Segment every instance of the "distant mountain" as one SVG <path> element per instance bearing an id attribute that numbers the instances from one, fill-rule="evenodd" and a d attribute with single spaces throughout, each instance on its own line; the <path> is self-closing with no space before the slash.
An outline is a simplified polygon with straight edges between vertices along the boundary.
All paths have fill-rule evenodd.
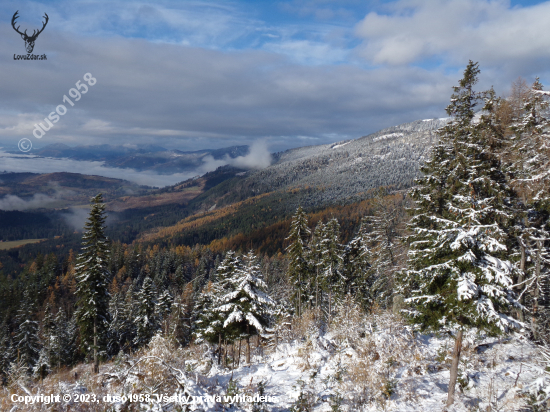
<path id="1" fill-rule="evenodd" d="M 207 149 L 195 151 L 182 151 L 174 149 L 170 150 L 160 146 L 150 145 L 130 145 L 116 146 L 104 144 L 100 145 L 70 147 L 64 144 L 59 143 L 46 146 L 33 152 L 34 155 L 56 158 L 66 158 L 75 160 L 98 161 L 103 161 L 107 167 L 129 168 L 141 171 L 149 170 L 162 174 L 171 174 L 192 171 L 203 165 L 205 156 L 211 156 L 216 160 L 228 157 L 233 158 L 246 155 L 249 150 L 249 146 L 234 146 L 218 149 Z"/>
<path id="2" fill-rule="evenodd" d="M 446 118 L 413 122 L 388 128 L 361 138 L 325 145 L 304 147 L 285 151 L 274 155 L 275 162 L 265 169 L 245 171 L 226 166 L 206 175 L 211 183 L 217 180 L 216 175 L 221 173 L 219 183 L 210 187 L 204 186 L 201 193 L 189 201 L 186 207 L 187 217 L 174 225 L 145 232 L 137 239 L 146 242 L 161 242 L 191 245 L 198 242 L 204 244 L 223 238 L 225 243 L 241 247 L 236 239 L 258 239 L 259 243 L 266 242 L 266 247 L 281 246 L 290 217 L 300 204 L 310 212 L 330 209 L 332 214 L 344 214 L 348 217 L 366 208 L 365 201 L 373 196 L 373 190 L 382 186 L 390 186 L 394 189 L 408 189 L 418 175 L 421 163 L 428 156 L 432 146 L 438 139 L 437 130 L 448 122 Z M 182 190 L 189 183 L 160 189 L 167 192 Z"/>
<path id="3" fill-rule="evenodd" d="M 69 158 L 75 160 L 106 160 L 128 155 L 137 154 L 153 153 L 167 151 L 167 149 L 159 146 L 150 145 L 138 146 L 131 145 L 127 146 L 115 146 L 106 144 L 100 145 L 92 145 L 71 147 L 62 143 L 46 145 L 44 148 L 33 151 L 33 154 L 44 157 L 65 158 Z"/>
<path id="4" fill-rule="evenodd" d="M 64 172 L 40 174 L 32 173 L 11 173 L 0 173 L 0 210 L 18 210 L 48 208 L 57 208 L 78 205 L 87 205 L 90 198 L 101 192 L 108 201 L 131 195 L 143 196 L 153 190 L 148 187 L 144 187 L 128 181 L 100 176 L 95 176 Z"/>
<path id="5" fill-rule="evenodd" d="M 126 243 L 135 241 L 162 245 L 187 245 L 216 243 L 220 247 L 236 249 L 255 247 L 262 253 L 274 253 L 283 250 L 291 217 L 298 205 L 302 205 L 314 219 L 339 218 L 347 237 L 351 236 L 361 216 L 367 214 L 373 190 L 381 186 L 391 186 L 395 189 L 405 189 L 411 186 L 421 164 L 438 138 L 436 131 L 446 123 L 445 118 L 413 122 L 388 128 L 367 136 L 331 144 L 298 148 L 274 154 L 272 165 L 262 170 L 246 170 L 223 166 L 202 176 L 160 189 L 143 188 L 121 180 L 67 173 L 42 174 L 20 173 L 0 173 L 0 206 L 15 205 L 2 215 L 3 222 L 11 222 L 11 226 L 0 223 L 0 239 L 11 240 L 45 238 L 50 240 L 20 248 L 16 259 L 8 258 L 8 252 L 0 254 L 10 261 L 9 273 L 18 273 L 22 262 L 38 250 L 44 254 L 79 249 L 80 235 L 68 235 L 74 224 L 67 228 L 73 217 L 84 219 L 86 214 L 77 207 L 87 205 L 89 196 L 104 192 L 110 219 L 108 223 L 109 238 Z M 165 165 L 182 158 L 194 161 L 208 155 L 213 157 L 245 155 L 249 148 L 241 147 L 191 152 L 167 151 L 149 151 L 145 157 L 136 152 L 116 157 L 111 161 L 131 164 L 130 159 L 165 159 Z M 49 149 L 61 152 L 74 150 L 61 145 L 51 145 Z M 95 153 L 101 152 L 101 147 L 94 147 Z M 24 214 L 12 210 L 25 210 Z"/>
<path id="6" fill-rule="evenodd" d="M 307 206 L 316 206 L 361 200 L 369 190 L 382 186 L 392 186 L 397 189 L 409 188 L 418 173 L 420 165 L 437 139 L 436 131 L 447 123 L 447 119 L 422 120 L 391 127 L 357 139 L 330 144 L 297 148 L 274 154 L 275 163 L 265 169 L 241 173 L 232 180 L 224 182 L 227 188 L 217 188 L 198 197 L 205 203 L 203 208 L 207 209 L 215 204 L 228 204 L 235 201 L 241 201 L 249 197 L 278 190 L 295 190 L 303 192 L 301 196 L 295 196 L 295 202 Z"/>

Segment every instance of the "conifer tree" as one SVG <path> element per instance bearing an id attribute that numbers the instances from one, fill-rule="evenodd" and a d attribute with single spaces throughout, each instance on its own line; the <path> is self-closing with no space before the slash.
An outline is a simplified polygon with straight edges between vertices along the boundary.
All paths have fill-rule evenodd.
<path id="1" fill-rule="evenodd" d="M 473 90 L 479 71 L 477 64 L 470 61 L 459 84 L 454 90 L 447 112 L 454 120 L 440 131 L 440 141 L 430 161 L 422 167 L 423 177 L 417 180 L 417 186 L 411 193 L 416 204 L 410 226 L 412 233 L 408 240 L 410 245 L 408 268 L 404 273 L 400 292 L 408 297 L 410 319 L 425 329 L 441 329 L 456 330 L 456 341 L 452 364 L 447 405 L 453 404 L 463 332 L 466 328 L 475 327 L 497 333 L 506 331 L 519 325 L 509 315 L 510 307 L 516 304 L 512 289 L 513 264 L 508 260 L 508 235 L 506 229 L 512 224 L 507 202 L 512 197 L 497 157 L 491 151 L 491 144 L 498 140 L 490 116 L 495 101 L 493 93 L 486 93 L 485 113 L 478 122 L 474 122 L 475 108 L 482 96 Z"/>
<path id="2" fill-rule="evenodd" d="M 16 322 L 18 326 L 14 340 L 18 361 L 24 366 L 29 374 L 31 372 L 39 356 L 40 351 L 39 336 L 39 327 L 38 322 L 34 320 L 34 305 L 28 291 L 25 290 L 23 299 L 20 306 L 19 310 L 17 311 Z"/>
<path id="3" fill-rule="evenodd" d="M 148 344 L 160 327 L 159 318 L 156 311 L 157 299 L 154 284 L 150 277 L 146 277 L 141 288 L 136 297 L 136 311 L 135 315 L 136 335 L 134 341 L 135 345 L 138 347 Z"/>
<path id="4" fill-rule="evenodd" d="M 310 241 L 307 255 L 311 273 L 306 283 L 304 281 L 304 296 L 306 297 L 305 302 L 309 303 L 310 306 L 314 305 L 317 308 L 323 305 L 323 272 L 321 264 L 325 250 L 323 242 L 325 238 L 325 224 L 320 220 L 317 224 L 314 230 Z"/>
<path id="5" fill-rule="evenodd" d="M 110 318 L 108 340 L 107 348 L 110 355 L 117 355 L 123 346 L 122 335 L 125 324 L 124 311 L 124 296 L 122 292 L 113 293 L 109 302 L 109 316 Z"/>
<path id="6" fill-rule="evenodd" d="M 33 376 L 38 379 L 43 379 L 51 372 L 51 368 L 50 359 L 49 349 L 43 346 L 40 351 L 38 359 L 33 369 Z"/>
<path id="7" fill-rule="evenodd" d="M 215 312 L 215 298 L 213 286 L 213 282 L 209 281 L 198 295 L 193 309 L 194 327 L 194 335 L 198 343 L 199 343 L 205 340 L 211 343 L 218 343 L 221 339 L 221 326 L 222 324 Z"/>
<path id="8" fill-rule="evenodd" d="M 168 318 L 172 309 L 172 305 L 174 300 L 169 291 L 166 288 L 159 296 L 156 307 L 156 313 L 158 314 L 159 320 L 162 324 L 164 329 L 164 333 L 167 334 L 168 332 Z"/>
<path id="9" fill-rule="evenodd" d="M 395 274 L 403 268 L 404 256 L 403 248 L 401 244 L 402 230 L 401 219 L 397 205 L 391 200 L 387 199 L 388 192 L 384 189 L 380 189 L 374 200 L 374 213 L 370 216 L 366 218 L 370 228 L 365 240 L 369 248 L 369 260 L 372 266 L 372 271 L 370 281 L 372 295 L 376 297 L 376 301 L 382 308 L 387 308 L 392 307 L 395 282 Z"/>
<path id="10" fill-rule="evenodd" d="M 0 382 L 6 377 L 7 373 L 10 363 L 14 360 L 12 340 L 10 335 L 8 326 L 4 320 L 0 325 Z"/>
<path id="11" fill-rule="evenodd" d="M 80 331 L 81 347 L 84 352 L 93 350 L 94 366 L 94 372 L 99 373 L 99 352 L 106 349 L 106 342 L 108 326 L 108 289 L 110 274 L 108 270 L 109 244 L 104 232 L 105 216 L 105 207 L 101 194 L 91 199 L 91 209 L 85 227 L 82 250 L 77 259 L 77 264 L 75 268 L 75 275 L 77 282 L 76 294 L 77 298 L 76 307 L 76 316 Z"/>
<path id="12" fill-rule="evenodd" d="M 177 296 L 173 302 L 167 320 L 168 327 L 167 334 L 172 338 L 179 342 L 182 346 L 186 346 L 190 341 L 192 327 L 194 300 L 191 283 L 189 283 L 181 295 Z"/>
<path id="13" fill-rule="evenodd" d="M 76 319 L 73 317 L 69 319 L 64 309 L 60 307 L 57 312 L 53 321 L 54 324 L 52 329 L 50 353 L 50 368 L 56 367 L 59 368 L 63 365 L 70 365 L 74 362 L 77 348 L 76 349 L 77 331 Z"/>
<path id="14" fill-rule="evenodd" d="M 368 217 L 363 217 L 357 233 L 351 241 L 345 246 L 343 254 L 342 267 L 343 275 L 347 282 L 345 290 L 347 294 L 351 294 L 362 307 L 364 309 L 369 309 L 374 301 L 374 297 L 372 293 L 372 288 L 374 269 L 370 263 L 371 255 L 369 244 L 369 231 L 370 223 Z"/>
<path id="15" fill-rule="evenodd" d="M 211 343 L 218 343 L 219 347 L 226 340 L 233 340 L 235 337 L 230 334 L 223 326 L 226 318 L 226 314 L 220 311 L 220 303 L 223 297 L 233 290 L 234 284 L 233 284 L 237 271 L 241 264 L 240 260 L 236 255 L 234 251 L 228 251 L 224 259 L 216 269 L 215 277 L 215 281 L 209 283 L 198 297 L 194 310 L 195 315 L 197 320 L 196 325 L 195 336 L 198 342 L 205 340 Z"/>
<path id="16" fill-rule="evenodd" d="M 44 316 L 41 327 L 41 333 L 42 347 L 40 351 L 39 358 L 35 366 L 33 375 L 37 378 L 43 379 L 51 371 L 52 349 L 54 342 L 56 333 L 55 328 L 55 322 L 51 307 L 49 303 L 47 303 L 44 309 Z"/>
<path id="17" fill-rule="evenodd" d="M 267 286 L 263 280 L 255 254 L 251 250 L 243 259 L 243 264 L 237 270 L 234 277 L 231 281 L 231 290 L 219 299 L 220 306 L 217 310 L 224 318 L 223 327 L 227 334 L 234 339 L 244 337 L 247 341 L 247 348 L 246 361 L 250 364 L 250 347 L 249 340 L 250 336 L 264 334 L 272 316 L 275 305 L 274 301 L 266 293 Z"/>
<path id="18" fill-rule="evenodd" d="M 321 258 L 319 262 L 322 289 L 324 293 L 326 307 L 330 319 L 336 302 L 345 295 L 345 290 L 346 280 L 343 276 L 341 268 L 342 266 L 342 255 L 343 249 L 339 239 L 340 235 L 340 224 L 336 218 L 331 218 L 324 227 L 323 235 L 320 248 L 321 252 L 320 256 Z"/>
<path id="19" fill-rule="evenodd" d="M 520 214 L 517 224 L 517 236 L 520 250 L 519 259 L 518 284 L 523 286 L 521 296 L 521 303 L 530 307 L 530 323 L 534 339 L 544 339 L 543 335 L 550 337 L 550 325 L 547 319 L 550 312 L 550 300 L 548 294 L 550 283 L 550 227 L 548 223 L 550 214 L 550 146 L 549 142 L 550 112 L 550 105 L 547 98 L 550 93 L 544 91 L 538 77 L 530 90 L 521 93 L 522 110 L 512 128 L 514 135 L 512 143 L 506 150 L 509 171 L 512 176 L 511 184 L 521 201 L 517 210 Z M 521 320 L 524 314 L 520 311 Z"/>
<path id="20" fill-rule="evenodd" d="M 307 301 L 308 293 L 306 286 L 310 280 L 310 268 L 308 262 L 308 241 L 312 233 L 308 227 L 307 215 L 300 205 L 296 211 L 292 219 L 290 233 L 286 240 L 291 241 L 286 250 L 289 258 L 288 274 L 289 280 L 293 287 L 292 291 L 291 300 L 295 308 L 297 315 L 301 316 L 303 303 Z"/>

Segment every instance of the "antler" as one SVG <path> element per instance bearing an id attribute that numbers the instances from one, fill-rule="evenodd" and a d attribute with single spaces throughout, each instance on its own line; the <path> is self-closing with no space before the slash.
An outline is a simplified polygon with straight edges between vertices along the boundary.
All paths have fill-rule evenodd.
<path id="1" fill-rule="evenodd" d="M 30 36 L 27 35 L 27 30 L 23 33 L 19 31 L 19 25 L 16 29 L 15 24 L 16 24 L 16 20 L 19 16 L 18 15 L 18 11 L 16 11 L 12 18 L 12 26 L 16 32 L 23 36 L 30 39 L 34 39 L 35 38 L 43 31 L 47 24 L 49 20 L 47 13 L 44 14 L 45 22 L 43 23 L 43 27 L 39 31 L 33 30 L 33 34 Z"/>
<path id="2" fill-rule="evenodd" d="M 26 37 L 26 29 L 24 33 L 23 33 L 18 30 L 20 26 L 19 26 L 16 28 L 15 26 L 16 20 L 19 16 L 18 15 L 18 11 L 16 11 L 13 16 L 12 19 L 11 24 L 12 22 L 12 27 L 13 27 L 15 31 L 21 35 L 25 35 Z"/>
<path id="3" fill-rule="evenodd" d="M 43 26 L 35 35 L 33 30 L 33 36 L 31 37 L 36 37 L 43 31 L 47 24 L 49 20 L 47 13 L 45 13 L 45 16 L 43 16 L 45 19 L 45 23 L 44 21 Z"/>

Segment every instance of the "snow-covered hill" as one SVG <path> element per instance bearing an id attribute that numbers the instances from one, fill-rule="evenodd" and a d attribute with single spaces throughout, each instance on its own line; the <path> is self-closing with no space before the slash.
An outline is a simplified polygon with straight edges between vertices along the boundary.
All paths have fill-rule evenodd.
<path id="1" fill-rule="evenodd" d="M 259 345 L 253 342 L 253 358 L 250 365 L 244 365 L 244 349 L 237 367 L 235 352 L 230 349 L 228 367 L 217 365 L 217 357 L 209 346 L 176 347 L 169 338 L 157 335 L 146 349 L 132 355 L 121 355 L 101 367 L 99 376 L 91 374 L 91 365 L 80 365 L 73 369 L 50 375 L 40 383 L 29 383 L 22 377 L 15 379 L 0 397 L 2 410 L 23 411 L 46 411 L 50 405 L 41 404 L 27 405 L 10 402 L 8 394 L 28 395 L 49 394 L 71 395 L 72 400 L 58 405 L 70 411 L 137 410 L 164 411 L 368 411 L 439 412 L 443 410 L 449 379 L 450 356 L 454 341 L 450 334 L 426 335 L 415 333 L 397 316 L 384 312 L 364 316 L 353 305 L 341 307 L 337 316 L 327 325 L 317 321 L 315 312 L 310 312 L 287 327 L 280 324 L 277 335 Z M 525 409 L 530 398 L 525 392 L 529 384 L 544 372 L 536 346 L 519 333 L 499 338 L 470 332 L 465 339 L 460 369 L 461 390 L 451 411 L 520 411 Z M 261 395 L 270 397 L 263 403 L 249 403 L 245 396 Z M 97 399 L 96 403 L 74 402 L 78 399 Z"/>
<path id="2" fill-rule="evenodd" d="M 436 131 L 447 123 L 447 119 L 422 120 L 391 127 L 361 138 L 325 145 L 303 147 L 286 151 L 275 155 L 275 163 L 262 170 L 250 173 L 243 184 L 250 187 L 256 193 L 267 192 L 276 189 L 303 188 L 307 187 L 321 189 L 321 194 L 310 200 L 316 204 L 358 198 L 367 191 L 378 187 L 391 185 L 400 188 L 408 187 L 419 172 L 420 163 L 428 154 L 430 149 L 437 139 Z"/>

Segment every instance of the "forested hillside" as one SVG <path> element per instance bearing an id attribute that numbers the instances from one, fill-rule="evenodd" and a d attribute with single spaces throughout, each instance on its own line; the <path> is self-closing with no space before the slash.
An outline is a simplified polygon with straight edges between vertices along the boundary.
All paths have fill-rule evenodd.
<path id="1" fill-rule="evenodd" d="M 59 407 L 72 410 L 413 411 L 547 410 L 550 397 L 550 295 L 550 145 L 549 92 L 545 92 L 538 80 L 530 87 L 518 81 L 511 99 L 498 98 L 492 90 L 476 91 L 479 67 L 470 61 L 452 95 L 445 120 L 421 121 L 388 129 L 360 139 L 326 146 L 296 149 L 277 155 L 271 167 L 253 172 L 234 171 L 187 203 L 182 219 L 139 232 L 136 240 L 128 243 L 108 239 L 108 208 L 100 194 L 93 197 L 79 247 L 68 252 L 32 256 L 17 277 L 0 277 L 0 367 L 2 382 L 0 404 L 4 409 L 47 410 L 47 404 L 15 405 L 11 394 L 63 393 L 71 396 Z M 79 402 L 86 393 L 93 404 Z"/>

